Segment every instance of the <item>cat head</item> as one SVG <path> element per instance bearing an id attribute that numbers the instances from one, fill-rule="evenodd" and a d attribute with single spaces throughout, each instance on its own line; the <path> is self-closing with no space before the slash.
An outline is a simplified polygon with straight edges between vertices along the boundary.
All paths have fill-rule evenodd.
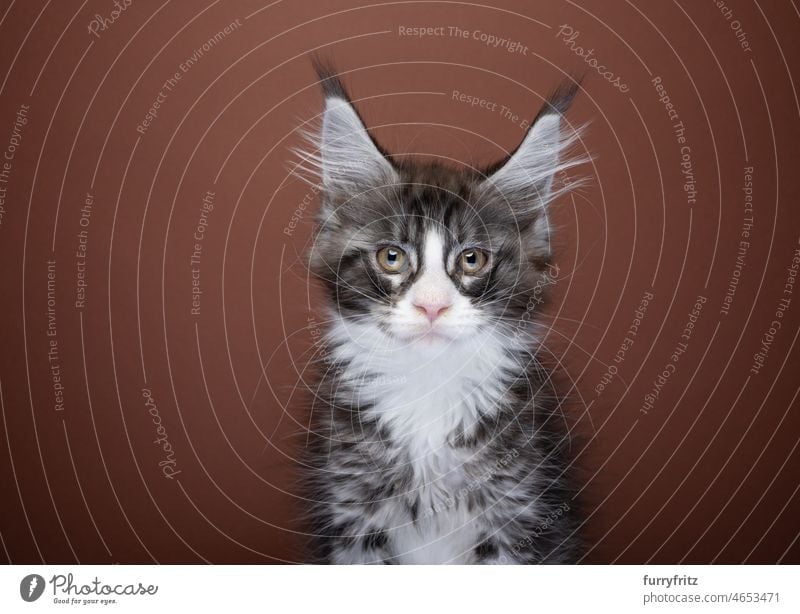
<path id="1" fill-rule="evenodd" d="M 458 342 L 490 329 L 507 333 L 537 304 L 551 256 L 548 204 L 567 187 L 554 188 L 554 175 L 585 160 L 565 157 L 564 151 L 579 139 L 578 131 L 565 128 L 563 117 L 577 90 L 577 83 L 561 87 L 543 107 L 516 149 L 506 158 L 484 169 L 450 168 L 433 161 L 394 159 L 372 138 L 335 72 L 319 64 L 317 68 L 326 99 L 321 128 L 314 136 L 314 153 L 300 152 L 303 168 L 314 171 L 321 188 L 321 204 L 310 260 L 311 272 L 322 281 L 338 321 L 368 327 L 388 339 L 425 345 Z"/>

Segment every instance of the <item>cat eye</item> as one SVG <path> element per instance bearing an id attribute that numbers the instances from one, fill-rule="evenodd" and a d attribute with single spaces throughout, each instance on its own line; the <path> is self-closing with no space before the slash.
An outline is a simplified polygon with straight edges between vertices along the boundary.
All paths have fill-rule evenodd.
<path id="1" fill-rule="evenodd" d="M 475 275 L 479 273 L 485 268 L 488 258 L 485 252 L 478 249 L 470 248 L 462 252 L 458 259 L 458 263 L 462 271 L 468 275 Z"/>
<path id="2" fill-rule="evenodd" d="M 407 255 L 400 247 L 389 246 L 381 249 L 377 252 L 376 257 L 378 263 L 383 270 L 388 273 L 400 273 L 407 267 L 408 261 Z"/>

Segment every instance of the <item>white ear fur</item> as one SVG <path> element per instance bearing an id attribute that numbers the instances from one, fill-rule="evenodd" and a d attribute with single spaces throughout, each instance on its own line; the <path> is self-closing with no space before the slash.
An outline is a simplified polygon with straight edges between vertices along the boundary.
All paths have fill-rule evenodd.
<path id="1" fill-rule="evenodd" d="M 318 164 L 324 188 L 331 191 L 351 192 L 385 184 L 398 180 L 396 172 L 371 139 L 359 116 L 348 101 L 338 96 L 326 97 L 319 143 L 319 157 Z"/>
<path id="2" fill-rule="evenodd" d="M 533 219 L 524 234 L 523 240 L 531 254 L 547 257 L 551 254 L 550 238 L 551 232 L 547 204 L 559 196 L 583 184 L 581 179 L 558 183 L 559 187 L 553 190 L 553 178 L 562 171 L 592 159 L 588 156 L 569 156 L 566 151 L 581 138 L 582 129 L 569 126 L 566 130 L 562 127 L 563 117 L 555 107 L 554 111 L 539 116 L 517 149 L 503 165 L 483 181 L 484 188 L 492 191 L 495 198 L 499 196 L 521 221 Z"/>
<path id="3" fill-rule="evenodd" d="M 552 186 L 554 176 L 561 171 L 585 162 L 585 158 L 564 159 L 564 151 L 576 142 L 580 137 L 580 130 L 571 129 L 565 133 L 561 128 L 562 116 L 558 113 L 548 113 L 538 118 L 518 148 L 504 165 L 485 180 L 502 194 L 513 207 L 531 210 L 542 208 L 566 189 L 562 188 L 553 193 Z"/>

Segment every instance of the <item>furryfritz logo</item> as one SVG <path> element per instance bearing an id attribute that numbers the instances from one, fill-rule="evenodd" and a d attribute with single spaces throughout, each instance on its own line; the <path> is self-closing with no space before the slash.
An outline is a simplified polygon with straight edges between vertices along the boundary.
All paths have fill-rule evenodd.
<path id="1" fill-rule="evenodd" d="M 45 586 L 45 581 L 43 577 L 37 574 L 30 574 L 23 578 L 20 584 L 20 594 L 23 600 L 27 602 L 32 602 L 37 600 L 43 594 Z"/>

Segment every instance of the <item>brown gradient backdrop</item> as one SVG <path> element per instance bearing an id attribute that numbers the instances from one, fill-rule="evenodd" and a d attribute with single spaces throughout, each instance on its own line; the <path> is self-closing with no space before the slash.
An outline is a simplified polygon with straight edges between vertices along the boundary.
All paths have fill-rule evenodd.
<path id="1" fill-rule="evenodd" d="M 462 162 L 489 162 L 516 145 L 524 133 L 519 123 L 502 116 L 500 105 L 529 120 L 564 74 L 587 74 L 570 120 L 592 123 L 584 143 L 596 160 L 584 169 L 590 185 L 556 205 L 558 280 L 546 316 L 546 344 L 571 395 L 565 415 L 586 443 L 579 443 L 589 562 L 800 562 L 800 473 L 798 392 L 800 293 L 798 284 L 758 375 L 749 372 L 781 299 L 800 233 L 800 108 L 797 87 L 800 17 L 793 3 L 730 1 L 730 18 L 712 2 L 466 2 L 134 1 L 96 37 L 87 29 L 94 15 L 111 16 L 112 1 L 2 3 L 0 153 L 13 149 L 0 223 L 2 436 L 0 440 L 0 558 L 16 563 L 245 562 L 299 561 L 304 541 L 298 520 L 303 508 L 291 469 L 303 438 L 304 372 L 320 316 L 302 262 L 315 205 L 309 187 L 286 173 L 298 125 L 320 112 L 321 101 L 307 57 L 314 49 L 336 60 L 366 120 L 389 150 L 451 157 Z M 720 311 L 738 259 L 744 213 L 744 167 L 753 166 L 753 227 L 729 314 Z M 237 18 L 241 24 L 211 47 L 163 98 L 157 117 L 143 134 L 136 131 L 167 80 L 204 43 Z M 681 166 L 681 147 L 653 82 L 659 76 L 684 124 L 697 197 L 688 203 Z M 648 413 L 639 411 L 668 363 L 698 295 L 707 299 L 687 347 Z M 199 263 L 200 314 L 192 315 L 192 239 L 207 190 L 215 192 Z M 654 293 L 637 337 L 620 364 L 613 361 L 645 292 Z M 167 458 L 142 392 L 149 390 L 174 454 L 171 479 L 158 464 Z M 630 89 L 625 93 L 598 75 L 570 46 L 587 48 Z M 76 308 L 79 232 L 86 230 L 86 304 Z M 398 27 L 445 26 L 444 36 L 402 37 Z M 497 103 L 495 111 L 454 100 L 453 90 Z M 483 43 L 476 31 L 521 43 L 519 51 Z M 619 372 L 600 394 L 596 388 L 610 364 Z M 88 227 L 80 224 L 87 192 L 94 198 Z M 28 105 L 27 123 L 13 136 L 20 105 Z M 563 24 L 580 33 L 570 44 L 557 35 Z M 53 377 L 59 373 L 64 407 L 57 408 Z M 48 313 L 48 261 L 53 261 L 52 304 Z M 467 38 L 450 36 L 449 25 L 469 31 Z"/>

